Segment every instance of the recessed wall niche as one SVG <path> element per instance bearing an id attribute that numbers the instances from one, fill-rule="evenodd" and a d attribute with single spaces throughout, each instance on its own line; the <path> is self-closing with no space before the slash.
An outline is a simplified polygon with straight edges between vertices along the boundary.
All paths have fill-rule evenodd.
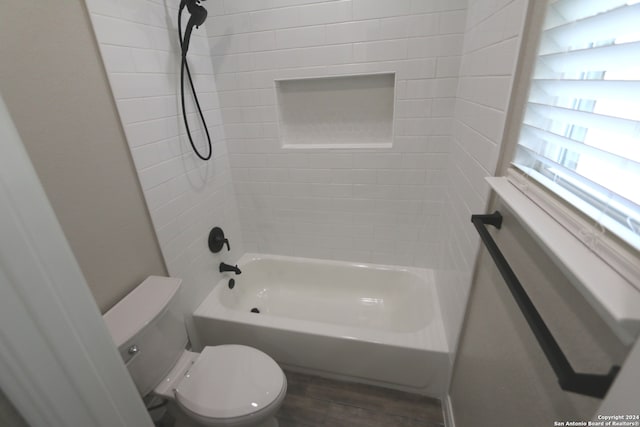
<path id="1" fill-rule="evenodd" d="M 278 104 L 280 132 L 284 148 L 346 148 L 391 147 L 393 136 L 393 122 L 395 78 L 395 73 L 283 80 L 276 80 L 276 88 Z"/>

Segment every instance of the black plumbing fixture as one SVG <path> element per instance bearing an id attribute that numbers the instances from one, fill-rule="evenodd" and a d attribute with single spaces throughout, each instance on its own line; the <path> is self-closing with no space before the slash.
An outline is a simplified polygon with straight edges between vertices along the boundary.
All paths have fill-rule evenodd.
<path id="1" fill-rule="evenodd" d="M 181 53 L 180 88 L 183 119 L 189 141 L 194 153 L 201 159 L 206 161 L 210 159 L 212 155 L 212 147 L 211 138 L 201 109 L 188 64 L 186 59 L 193 27 L 197 28 L 205 22 L 207 16 L 207 12 L 205 8 L 199 4 L 201 0 L 181 0 L 179 8 L 178 19 L 178 31 Z M 199 152 L 193 140 L 187 118 L 185 105 L 184 86 L 184 78 L 185 70 L 188 77 L 192 92 L 194 101 L 202 123 L 208 144 L 208 154 L 204 155 Z M 191 15 L 188 21 L 186 30 L 183 38 L 182 31 L 182 13 L 185 6 Z"/>
<path id="2" fill-rule="evenodd" d="M 199 4 L 201 0 L 182 0 L 179 9 L 179 15 L 186 5 L 188 11 L 191 15 L 188 21 L 186 30 L 185 31 L 181 46 L 182 56 L 185 57 L 187 53 L 190 41 L 192 31 L 194 26 L 197 28 L 204 23 L 207 17 L 207 10 Z M 180 19 L 178 24 L 181 24 Z"/>
<path id="3" fill-rule="evenodd" d="M 233 272 L 237 275 L 241 274 L 241 270 L 239 269 L 237 265 L 234 266 L 221 262 L 219 266 L 219 272 L 223 273 L 224 272 Z"/>
<path id="4" fill-rule="evenodd" d="M 231 279 L 229 279 L 228 285 L 229 289 L 233 289 L 235 285 L 235 281 L 232 277 Z"/>
<path id="5" fill-rule="evenodd" d="M 220 252 L 225 244 L 227 245 L 227 248 L 230 252 L 230 247 L 228 239 L 225 236 L 223 230 L 219 227 L 214 227 L 209 234 L 208 241 L 208 245 L 211 252 L 216 253 Z"/>
<path id="6" fill-rule="evenodd" d="M 260 313 L 260 310 L 257 308 L 253 308 L 249 311 L 252 313 Z"/>

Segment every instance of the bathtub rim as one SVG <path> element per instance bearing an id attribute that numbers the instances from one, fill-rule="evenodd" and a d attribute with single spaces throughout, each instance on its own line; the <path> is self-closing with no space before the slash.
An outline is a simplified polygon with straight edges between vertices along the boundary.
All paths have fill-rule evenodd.
<path id="1" fill-rule="evenodd" d="M 379 270 L 401 271 L 418 277 L 425 285 L 430 287 L 433 297 L 434 319 L 422 328 L 412 332 L 382 331 L 350 326 L 333 324 L 303 319 L 295 319 L 265 314 L 261 315 L 229 308 L 222 303 L 220 293 L 224 291 L 228 279 L 233 276 L 227 273 L 215 284 L 212 290 L 193 313 L 193 317 L 211 318 L 244 324 L 293 332 L 301 332 L 316 336 L 329 336 L 349 340 L 363 341 L 374 344 L 436 352 L 450 353 L 440 307 L 440 301 L 434 275 L 432 270 L 413 267 L 331 260 L 267 254 L 246 253 L 239 258 L 237 265 L 241 268 L 251 262 L 262 260 L 271 260 L 307 263 Z"/>
<path id="2" fill-rule="evenodd" d="M 387 264 L 367 263 L 363 262 L 347 261 L 313 258 L 284 255 L 270 254 L 264 254 L 249 252 L 244 254 L 239 258 L 237 263 L 239 267 L 254 261 L 269 259 L 285 261 L 294 261 L 304 263 L 310 263 L 318 265 L 331 265 L 356 268 L 365 268 L 375 270 L 401 271 L 413 274 L 421 278 L 429 283 L 433 283 L 433 274 L 431 270 L 422 268 Z"/>

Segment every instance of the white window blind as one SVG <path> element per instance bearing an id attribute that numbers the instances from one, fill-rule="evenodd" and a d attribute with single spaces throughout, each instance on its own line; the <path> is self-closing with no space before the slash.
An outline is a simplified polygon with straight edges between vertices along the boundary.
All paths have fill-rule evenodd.
<path id="1" fill-rule="evenodd" d="M 514 162 L 516 167 L 594 220 L 595 226 L 613 233 L 635 248 L 640 250 L 640 0 L 629 1 L 611 0 L 558 0 L 549 2 L 547 14 L 525 114 Z"/>

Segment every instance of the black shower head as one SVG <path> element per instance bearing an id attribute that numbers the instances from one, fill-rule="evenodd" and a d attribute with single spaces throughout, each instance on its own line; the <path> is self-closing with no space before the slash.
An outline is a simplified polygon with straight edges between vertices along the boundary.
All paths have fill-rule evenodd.
<path id="1" fill-rule="evenodd" d="M 185 57 L 188 49 L 192 30 L 194 26 L 197 28 L 205 22 L 207 15 L 207 11 L 204 7 L 200 5 L 200 2 L 205 0 L 181 0 L 180 7 L 180 15 L 185 6 L 186 6 L 191 16 L 189 19 L 182 44 L 182 56 Z"/>

